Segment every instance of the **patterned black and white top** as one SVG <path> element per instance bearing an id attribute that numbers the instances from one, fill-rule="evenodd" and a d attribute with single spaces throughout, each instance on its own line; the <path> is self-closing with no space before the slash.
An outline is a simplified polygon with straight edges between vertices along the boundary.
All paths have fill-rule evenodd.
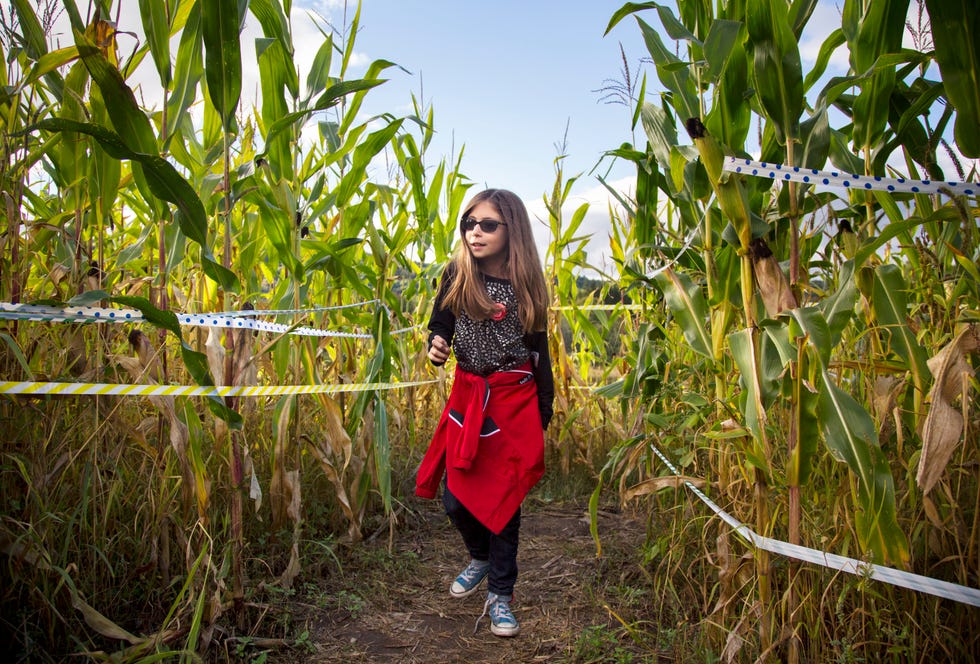
<path id="1" fill-rule="evenodd" d="M 492 373 L 516 368 L 531 360 L 537 385 L 542 422 L 545 428 L 551 417 L 554 392 L 553 377 L 546 332 L 524 334 L 519 315 L 516 295 L 510 281 L 484 275 L 484 282 L 491 299 L 503 306 L 501 313 L 487 320 L 474 320 L 462 311 L 457 318 L 449 308 L 442 308 L 442 300 L 452 278 L 448 271 L 443 276 L 429 323 L 429 344 L 435 335 L 441 336 L 451 344 L 459 368 L 470 373 L 486 376 Z"/>

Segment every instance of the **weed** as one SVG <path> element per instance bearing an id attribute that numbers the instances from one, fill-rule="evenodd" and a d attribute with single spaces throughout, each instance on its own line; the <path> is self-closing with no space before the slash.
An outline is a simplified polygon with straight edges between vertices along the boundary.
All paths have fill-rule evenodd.
<path id="1" fill-rule="evenodd" d="M 620 638 L 615 631 L 606 626 L 600 625 L 594 625 L 585 629 L 575 641 L 572 657 L 572 661 L 578 664 L 584 664 L 613 662 L 617 664 L 626 664 L 638 661 L 633 653 L 620 645 Z"/>
<path id="2" fill-rule="evenodd" d="M 344 590 L 340 590 L 336 595 L 334 600 L 336 607 L 348 613 L 353 618 L 357 618 L 366 607 L 366 603 L 364 599 L 355 593 Z"/>

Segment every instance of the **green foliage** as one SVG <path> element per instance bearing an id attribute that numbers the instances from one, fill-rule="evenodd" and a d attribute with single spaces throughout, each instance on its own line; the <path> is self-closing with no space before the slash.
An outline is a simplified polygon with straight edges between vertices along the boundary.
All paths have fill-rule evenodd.
<path id="1" fill-rule="evenodd" d="M 975 86 L 969 85 L 974 36 L 963 33 L 972 20 L 958 3 L 925 3 L 933 22 L 950 21 L 951 40 L 932 52 L 920 2 L 917 49 L 903 48 L 903 32 L 914 30 L 907 3 L 845 2 L 840 26 L 823 42 L 812 70 L 803 69 L 800 40 L 817 4 L 809 1 L 757 0 L 714 4 L 693 0 L 678 2 L 676 12 L 659 3 L 627 3 L 612 15 L 606 31 L 633 14 L 656 71 L 657 83 L 646 86 L 640 115 L 645 132 L 643 152 L 625 144 L 611 154 L 637 165 L 637 197 L 628 203 L 622 237 L 653 238 L 656 226 L 675 219 L 685 232 L 660 244 L 648 239 L 614 253 L 624 279 L 662 293 L 670 315 L 663 352 L 652 365 L 641 344 L 624 348 L 632 372 L 601 394 L 618 398 L 626 420 L 639 423 L 610 454 L 590 505 L 594 512 L 602 485 L 619 483 L 622 498 L 646 495 L 664 470 L 649 467 L 648 444 L 664 448 L 663 431 L 672 425 L 666 379 L 653 383 L 645 379 L 665 367 L 699 367 L 685 376 L 684 390 L 711 397 L 706 427 L 674 453 L 685 461 L 706 454 L 713 491 L 759 533 L 900 567 L 938 571 L 924 561 L 921 505 L 927 498 L 908 473 L 929 456 L 922 424 L 933 379 L 927 359 L 938 355 L 964 325 L 974 330 L 978 306 L 967 256 L 980 259 L 974 202 L 938 197 L 855 192 L 844 195 L 723 172 L 724 157 L 758 155 L 762 161 L 890 176 L 902 160 L 910 177 L 942 178 L 940 153 L 955 106 L 957 147 L 963 155 L 975 154 L 969 135 Z M 759 651 L 787 647 L 791 660 L 818 651 L 794 636 L 779 642 L 770 615 L 797 616 L 781 627 L 794 634 L 825 619 L 826 611 L 768 556 L 755 552 L 756 583 L 739 594 L 755 593 L 760 617 L 734 611 L 724 628 L 742 634 L 747 620 L 757 629 Z M 963 524 L 974 519 L 975 504 L 957 480 L 957 490 L 942 500 Z M 832 79 L 825 76 L 831 56 L 846 47 L 851 70 Z M 951 466 L 947 471 L 973 488 L 979 483 L 975 470 Z M 923 79 L 932 62 L 955 74 L 938 82 Z M 975 421 L 976 396 L 958 396 Z M 945 572 L 976 582 L 960 563 Z M 678 140 L 678 125 L 685 125 L 693 145 Z M 957 442 L 968 457 L 976 446 L 965 438 Z M 948 531 L 950 547 L 964 546 L 963 538 Z M 624 388 L 641 383 L 656 386 L 651 392 Z M 718 557 L 719 578 L 732 572 Z M 758 144 L 746 131 L 758 123 Z M 962 288 L 934 287 L 944 280 Z M 659 19 L 659 28 L 639 17 Z"/>

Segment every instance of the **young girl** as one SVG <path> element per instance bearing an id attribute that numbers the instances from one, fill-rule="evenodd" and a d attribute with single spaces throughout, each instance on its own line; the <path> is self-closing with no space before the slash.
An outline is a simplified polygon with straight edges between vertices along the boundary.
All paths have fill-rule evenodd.
<path id="1" fill-rule="evenodd" d="M 460 598 L 472 595 L 487 578 L 488 594 L 483 613 L 490 612 L 492 634 L 515 637 L 520 627 L 510 608 L 517 572 L 517 556 L 521 501 L 543 475 L 544 430 L 551 420 L 554 386 L 546 332 L 548 295 L 527 212 L 521 200 L 510 191 L 490 189 L 473 196 L 460 219 L 461 245 L 444 273 L 429 324 L 428 359 L 437 366 L 445 363 L 453 349 L 457 363 L 453 385 L 447 404 L 417 474 L 416 495 L 434 499 L 443 473 L 447 476 L 442 498 L 447 514 L 460 533 L 471 560 L 450 586 L 450 595 Z"/>

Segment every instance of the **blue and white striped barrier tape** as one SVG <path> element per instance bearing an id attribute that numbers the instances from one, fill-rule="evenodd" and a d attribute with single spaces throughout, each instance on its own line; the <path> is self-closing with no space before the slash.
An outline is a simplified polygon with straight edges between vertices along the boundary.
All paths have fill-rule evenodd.
<path id="1" fill-rule="evenodd" d="M 724 163 L 724 170 L 736 173 L 768 178 L 779 181 L 793 181 L 805 184 L 841 187 L 852 189 L 882 191 L 898 193 L 963 195 L 972 196 L 980 194 L 980 183 L 949 181 L 920 180 L 851 174 L 837 171 L 829 171 L 762 162 L 736 157 L 727 157 Z"/>
<path id="2" fill-rule="evenodd" d="M 139 310 L 90 307 L 74 307 L 62 308 L 39 305 L 19 304 L 0 302 L 0 319 L 53 322 L 118 323 L 140 322 L 146 320 Z M 176 314 L 179 324 L 190 326 L 242 329 L 317 337 L 336 337 L 366 339 L 374 338 L 372 334 L 324 330 L 304 326 L 296 327 L 284 324 L 229 316 L 222 314 L 191 314 L 182 313 Z M 392 331 L 392 335 L 402 334 L 415 330 L 416 326 Z M 255 312 L 263 315 L 268 312 Z"/>

